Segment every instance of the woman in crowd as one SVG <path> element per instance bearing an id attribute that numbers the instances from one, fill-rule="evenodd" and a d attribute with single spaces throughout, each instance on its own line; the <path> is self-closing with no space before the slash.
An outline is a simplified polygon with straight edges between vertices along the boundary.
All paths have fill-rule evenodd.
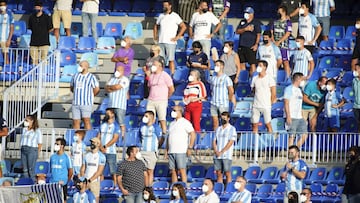
<path id="1" fill-rule="evenodd" d="M 233 49 L 234 43 L 231 41 L 225 41 L 224 44 L 223 52 L 225 52 L 221 55 L 220 59 L 224 61 L 225 64 L 224 69 L 224 73 L 230 77 L 233 82 L 234 86 L 234 89 L 236 89 L 236 85 L 238 82 L 238 81 L 240 74 L 241 69 L 240 64 L 240 59 L 238 55 Z"/>
<path id="2" fill-rule="evenodd" d="M 183 186 L 183 185 L 177 183 L 175 184 L 174 184 L 172 188 L 172 192 L 170 198 L 171 199 L 170 203 L 186 203 L 188 202 L 186 196 L 185 190 Z"/>
<path id="3" fill-rule="evenodd" d="M 150 52 L 150 56 L 146 59 L 145 66 L 144 64 L 143 70 L 145 74 L 144 83 L 144 98 L 148 98 L 149 94 L 148 79 L 151 73 L 151 68 L 153 64 L 154 60 L 156 60 L 160 59 L 163 63 L 164 65 L 165 59 L 161 56 L 160 55 L 160 50 L 161 52 L 160 46 L 156 45 L 152 45 Z"/>
<path id="4" fill-rule="evenodd" d="M 192 53 L 188 56 L 187 65 L 190 69 L 190 71 L 194 70 L 198 70 L 200 72 L 200 76 L 201 80 L 203 83 L 207 83 L 206 78 L 206 74 L 208 74 L 209 64 L 208 58 L 206 54 L 203 52 L 201 43 L 198 41 L 194 41 L 192 45 L 193 51 L 193 53 Z"/>
<path id="5" fill-rule="evenodd" d="M 156 198 L 153 192 L 153 188 L 151 187 L 145 187 L 143 193 L 143 195 L 144 203 L 156 203 Z"/>

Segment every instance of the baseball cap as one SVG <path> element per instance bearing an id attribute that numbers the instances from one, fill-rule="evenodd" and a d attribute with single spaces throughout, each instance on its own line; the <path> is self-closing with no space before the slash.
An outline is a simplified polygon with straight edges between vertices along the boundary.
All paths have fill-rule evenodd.
<path id="1" fill-rule="evenodd" d="M 246 7 L 244 11 L 244 13 L 247 13 L 254 14 L 254 9 L 251 7 Z"/>
<path id="2" fill-rule="evenodd" d="M 95 137 L 91 139 L 91 142 L 100 143 L 100 139 L 97 137 Z"/>

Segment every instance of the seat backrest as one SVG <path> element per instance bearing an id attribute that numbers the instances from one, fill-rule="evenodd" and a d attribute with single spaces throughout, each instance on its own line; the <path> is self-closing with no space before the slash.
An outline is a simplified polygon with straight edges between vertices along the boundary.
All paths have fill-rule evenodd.
<path id="1" fill-rule="evenodd" d="M 251 126 L 251 122 L 250 118 L 243 117 L 239 117 L 241 118 L 236 119 L 234 126 L 236 129 L 236 131 L 249 131 L 253 128 Z"/>
<path id="2" fill-rule="evenodd" d="M 96 47 L 96 43 L 94 38 L 92 37 L 80 37 L 79 40 L 78 45 L 78 49 L 83 50 L 91 51 Z"/>
<path id="3" fill-rule="evenodd" d="M 312 192 L 312 196 L 321 196 L 323 191 L 322 189 L 322 185 L 318 183 L 312 183 L 310 186 L 310 188 Z"/>
<path id="4" fill-rule="evenodd" d="M 58 45 L 58 49 L 63 50 L 71 50 L 75 48 L 76 48 L 76 42 L 75 37 L 69 36 L 60 36 Z"/>
<path id="5" fill-rule="evenodd" d="M 328 180 L 338 180 L 342 179 L 342 178 L 344 174 L 344 168 L 342 167 L 333 167 L 330 171 L 328 176 L 327 179 Z"/>
<path id="6" fill-rule="evenodd" d="M 112 37 L 99 37 L 98 40 L 96 51 L 98 53 L 111 53 L 115 51 L 116 44 L 115 43 L 115 39 Z"/>
<path id="7" fill-rule="evenodd" d="M 214 185 L 214 189 L 215 193 L 219 196 L 223 193 L 224 189 L 224 184 L 219 182 L 215 182 Z"/>
<path id="8" fill-rule="evenodd" d="M 344 26 L 331 26 L 330 29 L 329 34 L 329 38 L 337 39 L 341 39 L 343 38 L 345 33 L 345 29 Z"/>
<path id="9" fill-rule="evenodd" d="M 122 38 L 122 24 L 120 23 L 110 22 L 105 25 L 104 36 L 110 37 L 121 38 Z"/>
<path id="10" fill-rule="evenodd" d="M 158 182 L 154 182 L 152 187 L 153 187 L 154 194 L 156 195 L 165 194 L 168 190 L 169 192 L 169 183 L 166 181 L 156 181 Z"/>
<path id="11" fill-rule="evenodd" d="M 318 63 L 318 68 L 321 69 L 332 68 L 334 66 L 335 62 L 335 57 L 333 56 L 326 56 L 322 58 L 321 57 L 319 64 Z"/>
<path id="12" fill-rule="evenodd" d="M 84 34 L 82 32 L 82 22 L 72 22 L 71 27 L 71 34 L 80 35 Z"/>
<path id="13" fill-rule="evenodd" d="M 130 22 L 126 25 L 125 32 L 124 36 L 129 36 L 133 39 L 137 39 L 143 37 L 143 27 L 141 23 L 142 22 Z"/>
<path id="14" fill-rule="evenodd" d="M 255 195 L 257 187 L 256 188 L 256 184 L 248 183 L 245 185 L 245 188 L 253 195 Z"/>
<path id="15" fill-rule="evenodd" d="M 82 55 L 80 61 L 86 60 L 89 64 L 89 67 L 94 68 L 96 68 L 98 65 L 98 54 L 93 52 L 87 52 L 83 54 Z"/>
<path id="16" fill-rule="evenodd" d="M 61 51 L 60 62 L 60 66 L 71 65 L 77 64 L 76 63 L 76 54 L 74 52 L 70 51 L 63 51 L 62 53 Z"/>
<path id="17" fill-rule="evenodd" d="M 154 177 L 167 177 L 169 173 L 168 165 L 166 164 L 156 164 L 154 171 Z"/>
<path id="18" fill-rule="evenodd" d="M 271 125 L 273 129 L 274 132 L 284 131 L 285 129 L 285 119 L 283 118 L 279 118 L 279 117 L 277 118 L 273 118 L 271 121 Z"/>
<path id="19" fill-rule="evenodd" d="M 323 180 L 325 178 L 326 174 L 326 169 L 327 168 L 321 167 L 314 169 L 311 174 L 309 178 L 311 180 Z"/>
<path id="20" fill-rule="evenodd" d="M 14 24 L 14 32 L 13 34 L 18 37 L 19 37 L 26 33 L 27 28 L 26 26 L 26 22 L 21 20 L 17 21 L 15 21 Z"/>
<path id="21" fill-rule="evenodd" d="M 50 166 L 49 162 L 45 161 L 38 161 L 37 163 L 36 161 L 35 168 L 35 174 L 48 174 L 50 171 L 49 164 Z"/>
<path id="22" fill-rule="evenodd" d="M 265 168 L 262 174 L 261 178 L 264 179 L 273 179 L 277 178 L 278 172 L 278 171 L 277 167 L 269 167 Z"/>
<path id="23" fill-rule="evenodd" d="M 21 178 L 14 184 L 17 185 L 33 185 L 34 183 L 35 182 L 31 179 L 33 178 Z"/>
<path id="24" fill-rule="evenodd" d="M 90 140 L 95 137 L 96 137 L 99 132 L 98 129 L 90 129 L 92 130 L 87 130 L 83 141 L 86 146 L 90 146 L 91 144 Z"/>
<path id="25" fill-rule="evenodd" d="M 258 179 L 260 177 L 261 173 L 261 168 L 258 166 L 252 166 L 248 168 L 245 173 L 244 176 L 247 180 L 250 179 Z"/>
<path id="26" fill-rule="evenodd" d="M 192 178 L 204 178 L 205 176 L 205 167 L 202 165 L 192 165 L 188 170 L 188 174 L 190 174 Z"/>
<path id="27" fill-rule="evenodd" d="M 272 185 L 270 184 L 262 184 L 259 188 L 256 194 L 257 197 L 261 197 L 264 198 L 269 197 L 272 192 Z"/>

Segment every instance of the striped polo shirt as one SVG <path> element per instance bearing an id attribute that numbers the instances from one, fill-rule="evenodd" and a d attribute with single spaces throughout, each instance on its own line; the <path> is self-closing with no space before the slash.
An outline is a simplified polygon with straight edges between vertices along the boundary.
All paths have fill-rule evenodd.
<path id="1" fill-rule="evenodd" d="M 105 145 L 112 140 L 115 134 L 120 135 L 120 128 L 117 122 L 110 123 L 106 122 L 105 122 L 100 125 L 101 142 L 101 146 Z M 116 154 L 116 145 L 114 144 L 106 148 L 106 153 L 109 154 Z"/>
<path id="2" fill-rule="evenodd" d="M 210 81 L 212 92 L 211 104 L 217 106 L 229 107 L 229 96 L 228 87 L 230 86 L 232 87 L 233 85 L 232 80 L 225 74 L 224 74 L 220 76 L 212 76 L 210 80 Z"/>
<path id="3" fill-rule="evenodd" d="M 73 101 L 73 105 L 92 105 L 94 101 L 94 96 L 93 89 L 97 87 L 99 87 L 99 83 L 95 76 L 94 75 L 90 73 L 86 73 L 85 75 L 80 73 L 76 73 L 78 74 L 74 75 L 71 81 L 70 86 L 73 87 L 74 96 Z"/>
<path id="4" fill-rule="evenodd" d="M 126 110 L 127 100 L 127 95 L 129 88 L 129 79 L 125 76 L 123 76 L 119 78 L 112 77 L 108 83 L 108 85 L 115 85 L 119 84 L 122 88 L 120 89 L 109 93 L 109 103 L 108 107 L 111 108 L 117 108 L 121 109 Z"/>
<path id="5" fill-rule="evenodd" d="M 310 52 L 305 48 L 301 50 L 298 50 L 295 52 L 293 60 L 294 60 L 294 68 L 293 73 L 299 72 L 303 74 L 304 76 L 308 76 L 309 72 L 309 62 L 314 60 Z"/>
<path id="6" fill-rule="evenodd" d="M 312 0 L 313 3 L 314 13 L 316 17 L 326 17 L 330 16 L 330 7 L 335 7 L 335 3 L 334 0 Z"/>
<path id="7" fill-rule="evenodd" d="M 1 35 L 0 36 L 0 41 L 2 42 L 6 42 L 8 38 L 10 30 L 10 25 L 12 25 L 14 24 L 14 20 L 12 12 L 8 11 L 4 14 L 0 14 L 0 23 L 1 21 L 0 31 Z"/>
<path id="8" fill-rule="evenodd" d="M 214 139 L 216 142 L 218 151 L 221 151 L 228 143 L 231 140 L 235 142 L 237 138 L 237 135 L 235 127 L 234 128 L 231 124 L 227 124 L 227 125 L 224 129 L 223 126 L 219 126 L 216 131 Z M 221 159 L 225 159 L 232 160 L 233 148 L 234 145 L 232 145 L 228 150 L 219 157 L 215 157 Z"/>
<path id="9" fill-rule="evenodd" d="M 151 152 L 157 152 L 158 150 L 158 141 L 160 138 L 162 133 L 159 127 L 154 125 L 149 126 L 147 125 L 143 125 L 140 129 L 140 131 L 139 132 L 142 145 L 141 149 L 142 151 Z"/>

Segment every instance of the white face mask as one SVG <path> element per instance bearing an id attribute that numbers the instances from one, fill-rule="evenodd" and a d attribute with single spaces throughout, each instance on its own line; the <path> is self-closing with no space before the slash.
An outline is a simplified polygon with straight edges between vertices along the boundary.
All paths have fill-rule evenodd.
<path id="1" fill-rule="evenodd" d="M 73 138 L 73 141 L 76 142 L 78 141 L 78 136 L 75 135 Z"/>
<path id="2" fill-rule="evenodd" d="M 142 122 L 147 124 L 149 122 L 149 118 L 144 116 L 142 119 Z"/>
<path id="3" fill-rule="evenodd" d="M 307 201 L 307 197 L 304 195 L 300 195 L 300 202 L 302 203 Z"/>
<path id="4" fill-rule="evenodd" d="M 173 196 L 178 197 L 179 195 L 179 191 L 175 190 L 172 191 Z"/>
<path id="5" fill-rule="evenodd" d="M 40 185 L 46 184 L 46 181 L 44 180 L 39 180 L 38 183 Z"/>
<path id="6" fill-rule="evenodd" d="M 171 114 L 172 119 L 173 118 L 177 118 L 177 112 L 176 111 L 172 111 Z"/>
<path id="7" fill-rule="evenodd" d="M 360 29 L 360 24 L 355 24 L 355 28 L 358 29 Z"/>
<path id="8" fill-rule="evenodd" d="M 224 53 L 228 53 L 230 49 L 228 47 L 224 47 L 223 50 Z"/>
<path id="9" fill-rule="evenodd" d="M 220 67 L 219 66 L 216 66 L 215 65 L 214 70 L 216 73 L 220 71 Z"/>
<path id="10" fill-rule="evenodd" d="M 194 77 L 191 75 L 189 75 L 188 80 L 189 82 L 193 82 L 194 81 Z"/>
<path id="11" fill-rule="evenodd" d="M 157 71 L 157 66 L 153 66 L 155 65 L 151 66 L 151 72 L 153 72 L 153 73 Z"/>
<path id="12" fill-rule="evenodd" d="M 305 86 L 305 82 L 306 81 L 302 80 L 299 85 L 301 88 Z"/>
<path id="13" fill-rule="evenodd" d="M 353 72 L 353 76 L 356 77 L 360 76 L 359 75 L 358 71 L 354 70 Z"/>
<path id="14" fill-rule="evenodd" d="M 301 43 L 300 42 L 296 42 L 296 47 L 299 48 L 301 47 Z"/>
<path id="15" fill-rule="evenodd" d="M 234 188 L 237 190 L 241 187 L 241 183 L 239 182 L 235 182 L 234 184 Z"/>
<path id="16" fill-rule="evenodd" d="M 326 85 L 321 85 L 320 88 L 321 90 L 325 91 L 326 89 Z"/>
<path id="17" fill-rule="evenodd" d="M 326 85 L 327 92 L 328 91 L 332 91 L 333 90 L 332 86 L 328 85 Z"/>
<path id="18" fill-rule="evenodd" d="M 80 66 L 78 66 L 77 70 L 80 74 L 83 70 L 84 69 Z"/>
<path id="19" fill-rule="evenodd" d="M 120 47 L 125 47 L 127 44 L 123 39 L 120 44 L 122 46 Z"/>
<path id="20" fill-rule="evenodd" d="M 6 11 L 7 7 L 5 6 L 0 6 L 0 9 L 2 12 Z"/>
<path id="21" fill-rule="evenodd" d="M 299 11 L 299 15 L 303 15 L 305 12 L 306 11 L 302 8 L 300 8 Z"/>
<path id="22" fill-rule="evenodd" d="M 122 74 L 118 71 L 117 70 L 114 74 L 114 77 L 119 78 L 121 75 Z"/>
<path id="23" fill-rule="evenodd" d="M 251 16 L 247 13 L 244 13 L 244 17 L 247 21 L 250 17 Z"/>
<path id="24" fill-rule="evenodd" d="M 204 193 L 208 192 L 209 188 L 207 185 L 203 185 L 202 188 L 202 192 Z"/>
<path id="25" fill-rule="evenodd" d="M 54 151 L 57 152 L 60 150 L 60 145 L 56 145 L 58 144 L 54 145 Z"/>
<path id="26" fill-rule="evenodd" d="M 257 65 L 256 72 L 260 73 L 261 71 L 262 73 L 262 67 L 258 66 Z"/>
<path id="27" fill-rule="evenodd" d="M 28 121 L 24 121 L 23 125 L 25 126 L 23 127 L 28 127 L 29 126 L 29 122 Z"/>
<path id="28" fill-rule="evenodd" d="M 143 194 L 143 198 L 144 200 L 148 200 L 149 198 L 149 194 Z"/>
<path id="29" fill-rule="evenodd" d="M 141 160 L 142 156 L 140 152 L 137 152 L 135 156 L 137 158 L 135 159 Z"/>

